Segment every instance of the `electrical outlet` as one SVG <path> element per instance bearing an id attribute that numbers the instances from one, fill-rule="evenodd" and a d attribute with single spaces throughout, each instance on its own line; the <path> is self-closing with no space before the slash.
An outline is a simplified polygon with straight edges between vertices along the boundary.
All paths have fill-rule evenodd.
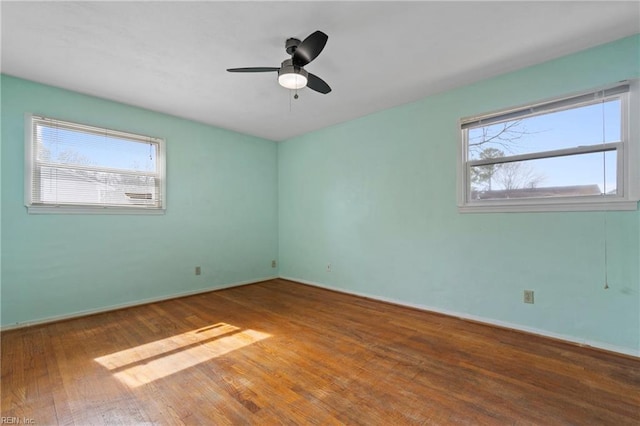
<path id="1" fill-rule="evenodd" d="M 276 260 L 272 260 L 271 265 L 272 268 L 276 268 L 277 262 L 276 264 Z"/>
<path id="2" fill-rule="evenodd" d="M 524 293 L 524 303 L 534 304 L 534 291 L 532 290 L 525 290 Z"/>
<path id="3" fill-rule="evenodd" d="M 197 276 L 201 275 L 201 268 L 200 266 L 196 266 L 195 269 L 195 275 L 199 275 Z"/>
<path id="4" fill-rule="evenodd" d="M 331 264 L 329 264 L 331 263 L 327 264 L 326 272 L 327 270 L 327 272 L 331 272 Z"/>

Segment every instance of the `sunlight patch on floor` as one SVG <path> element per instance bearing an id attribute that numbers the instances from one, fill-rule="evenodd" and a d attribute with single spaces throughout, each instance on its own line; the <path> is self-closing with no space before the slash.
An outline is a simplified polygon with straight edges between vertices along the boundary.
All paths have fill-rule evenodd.
<path id="1" fill-rule="evenodd" d="M 238 327 L 224 323 L 219 323 L 214 325 L 180 334 L 100 357 L 94 359 L 99 363 L 111 371 L 116 378 L 130 387 L 134 388 L 164 377 L 270 337 L 269 334 L 249 329 L 242 330 Z"/>

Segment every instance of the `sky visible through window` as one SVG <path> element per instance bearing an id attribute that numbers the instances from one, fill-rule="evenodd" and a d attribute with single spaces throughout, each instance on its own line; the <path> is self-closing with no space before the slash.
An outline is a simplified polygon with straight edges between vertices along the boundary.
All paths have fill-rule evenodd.
<path id="1" fill-rule="evenodd" d="M 160 206 L 159 181 L 159 145 L 157 141 L 140 139 L 112 133 L 99 129 L 85 129 L 80 126 L 37 120 L 34 124 L 37 160 L 31 196 L 39 203 L 43 204 L 89 206 Z"/>
<path id="2" fill-rule="evenodd" d="M 468 140 L 469 146 L 468 156 L 470 160 L 508 156 L 602 144 L 621 141 L 621 102 L 619 98 L 607 101 L 508 122 L 469 129 Z M 594 153 L 508 163 L 512 174 L 520 173 L 519 187 L 555 187 L 579 185 L 596 185 L 607 193 L 616 193 L 616 151 L 610 151 L 605 153 Z M 493 175 L 488 182 L 486 174 L 477 173 L 472 183 L 474 190 L 498 190 L 507 189 L 509 179 L 500 179 L 498 174 Z M 606 168 L 606 189 L 605 184 L 605 166 Z"/>
<path id="3" fill-rule="evenodd" d="M 157 144 L 140 142 L 104 135 L 97 135 L 91 133 L 39 125 L 38 135 L 40 142 L 39 160 L 72 165 L 82 165 L 95 167 L 146 172 L 156 172 Z"/>

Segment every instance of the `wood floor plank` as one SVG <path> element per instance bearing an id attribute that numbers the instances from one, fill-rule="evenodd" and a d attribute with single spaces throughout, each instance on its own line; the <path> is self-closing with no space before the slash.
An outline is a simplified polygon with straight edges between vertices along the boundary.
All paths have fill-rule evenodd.
<path id="1" fill-rule="evenodd" d="M 1 415 L 31 418 L 38 424 L 85 425 L 135 424 L 198 425 L 204 424 L 333 425 L 346 424 L 379 425 L 516 424 L 539 425 L 571 424 L 640 425 L 640 360 L 534 336 L 277 279 L 264 282 L 55 323 L 1 333 Z"/>

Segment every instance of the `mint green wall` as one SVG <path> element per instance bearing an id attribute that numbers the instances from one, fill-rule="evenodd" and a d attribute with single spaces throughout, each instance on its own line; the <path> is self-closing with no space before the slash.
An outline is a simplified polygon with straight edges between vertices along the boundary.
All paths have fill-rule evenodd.
<path id="1" fill-rule="evenodd" d="M 640 36 L 636 36 L 319 131 L 279 144 L 2 75 L 2 107 L 0 164 L 1 324 L 5 326 L 269 277 L 277 274 L 270 261 L 279 257 L 279 275 L 344 290 L 510 325 L 636 354 L 640 353 L 640 212 L 609 212 L 609 290 L 603 290 L 602 213 L 458 214 L 456 207 L 456 152 L 459 141 L 458 118 L 585 89 L 640 75 Z M 162 216 L 27 215 L 23 202 L 23 131 L 25 111 L 117 129 L 166 137 L 168 158 L 168 212 Z M 536 290 L 536 304 L 523 305 L 522 290 Z M 202 265 L 203 275 L 196 278 L 192 268 Z"/>
<path id="2" fill-rule="evenodd" d="M 1 188 L 2 286 L 1 291 L 2 325 L 10 325 L 182 293 L 271 277 L 277 274 L 270 262 L 277 257 L 277 148 L 274 142 L 251 137 L 172 117 L 7 76 L 2 76 Z M 112 215 L 28 215 L 24 206 L 23 186 L 24 156 L 24 112 L 29 112 L 121 130 L 164 137 L 167 145 L 168 208 L 163 216 Z M 202 266 L 202 276 L 195 276 L 194 268 Z"/>
<path id="3" fill-rule="evenodd" d="M 0 325 L 2 324 L 1 320 L 2 316 L 2 302 L 1 304 L 2 296 L 2 235 L 2 225 L 1 227 L 2 219 L 2 196 L 1 198 L 2 178 L 1 168 L 2 160 L 2 140 L 1 136 L 2 130 L 2 120 L 0 120 Z M 2 97 L 2 85 L 0 80 L 0 118 L 2 115 L 2 105 L 1 101 Z"/>
<path id="4" fill-rule="evenodd" d="M 279 143 L 279 255 L 281 276 L 348 291 L 504 324 L 640 355 L 640 220 L 638 212 L 609 212 L 609 290 L 603 290 L 603 212 L 488 214 L 458 214 L 456 207 L 456 159 L 459 140 L 458 118 L 592 88 L 640 75 L 640 36 L 636 36 L 427 98 L 422 100 Z M 526 306 L 522 301 L 524 289 L 535 290 L 536 304 Z"/>

